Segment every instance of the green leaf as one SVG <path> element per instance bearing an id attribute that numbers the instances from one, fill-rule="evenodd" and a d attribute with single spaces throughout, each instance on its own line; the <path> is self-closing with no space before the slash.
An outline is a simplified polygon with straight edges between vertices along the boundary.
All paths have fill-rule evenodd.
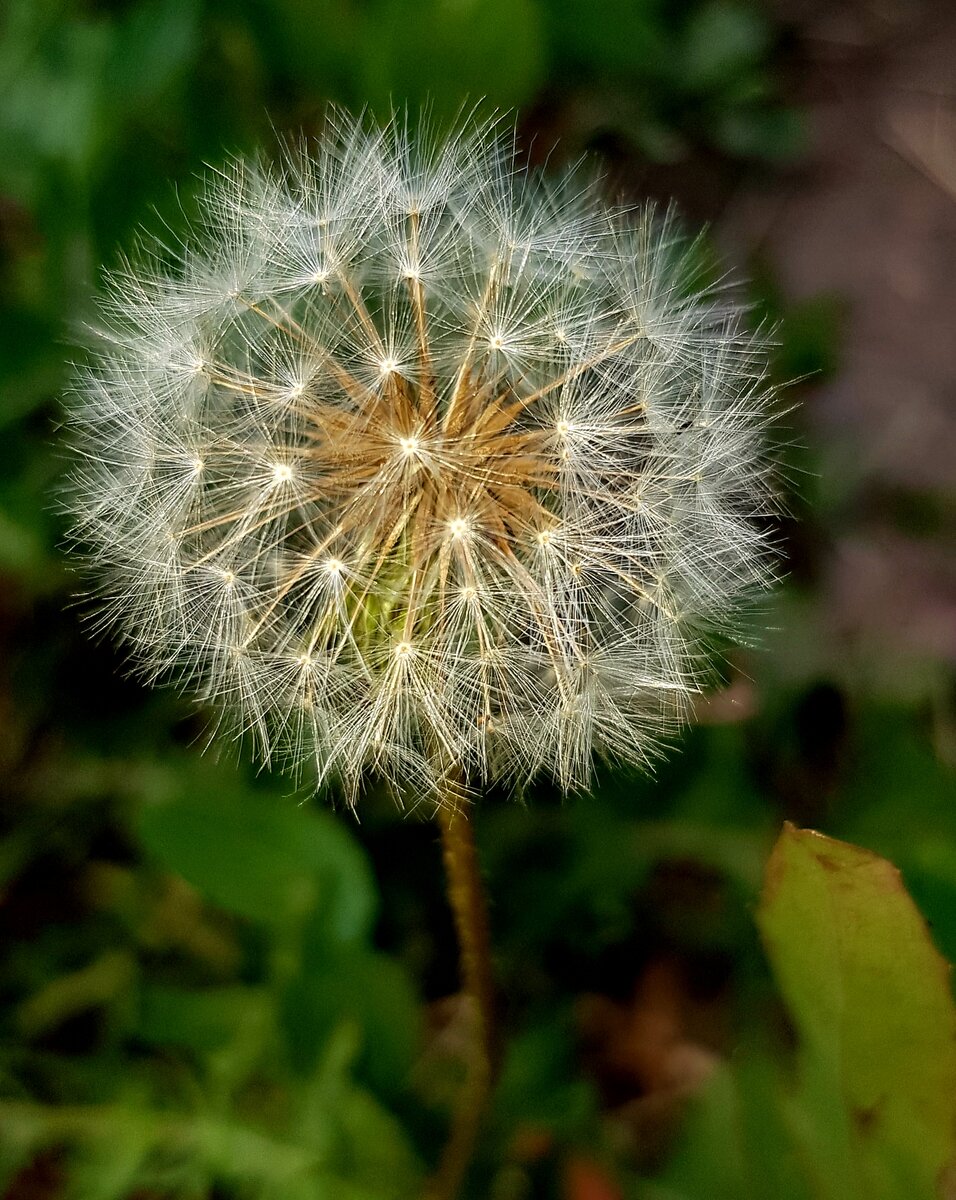
<path id="1" fill-rule="evenodd" d="M 18 1026 L 26 1037 L 36 1037 L 53 1029 L 58 1025 L 84 1011 L 121 1002 L 135 981 L 138 967 L 131 955 L 124 950 L 116 949 L 107 951 L 92 962 L 70 973 L 53 978 L 23 1003 L 17 1011 Z"/>
<path id="2" fill-rule="evenodd" d="M 678 1152 L 659 1181 L 665 1190 L 651 1192 L 647 1200 L 740 1200 L 816 1200 L 788 1121 L 781 1068 L 776 1060 L 754 1054 L 741 1063 L 718 1069 L 693 1107 Z"/>
<path id="3" fill-rule="evenodd" d="M 400 1123 L 368 1092 L 352 1086 L 345 1094 L 337 1113 L 341 1126 L 342 1149 L 340 1170 L 343 1177 L 338 1190 L 330 1193 L 330 1198 L 344 1196 L 343 1185 L 347 1181 L 354 1190 L 355 1200 L 398 1200 L 403 1197 L 410 1200 L 421 1195 L 421 1170 Z"/>
<path id="4" fill-rule="evenodd" d="M 309 965 L 311 969 L 290 985 L 282 1008 L 293 1061 L 300 1072 L 312 1071 L 331 1031 L 348 1018 L 356 1024 L 361 1036 L 360 1072 L 377 1090 L 390 1095 L 405 1089 L 420 1042 L 420 1008 L 409 978 L 400 964 L 384 955 L 353 946 L 327 947 Z"/>
<path id="5" fill-rule="evenodd" d="M 329 1035 L 315 1070 L 298 1095 L 294 1128 L 300 1142 L 309 1147 L 324 1169 L 314 1200 L 383 1200 L 411 1200 L 421 1194 L 421 1167 L 398 1120 L 371 1095 L 352 1081 L 350 1070 L 361 1036 L 353 1020 L 345 1019 Z M 275 1198 L 286 1200 L 285 1192 Z"/>
<path id="6" fill-rule="evenodd" d="M 784 163 L 798 157 L 807 144 L 807 129 L 802 115 L 795 110 L 761 101 L 754 103 L 727 107 L 715 116 L 712 132 L 717 144 L 733 155 L 763 159 L 772 163 Z"/>
<path id="7" fill-rule="evenodd" d="M 572 63 L 577 67 L 576 76 L 582 71 L 602 78 L 615 77 L 627 80 L 631 86 L 637 80 L 658 75 L 665 55 L 671 46 L 661 0 L 550 0 L 548 33 L 555 44 L 557 56 L 563 63 Z"/>
<path id="8" fill-rule="evenodd" d="M 70 1200 L 125 1200 L 133 1191 L 152 1147 L 152 1132 L 136 1113 L 120 1110 L 107 1136 L 83 1140 L 71 1158 L 69 1188 L 67 1194 Z"/>
<path id="9" fill-rule="evenodd" d="M 145 847 L 170 869 L 182 876 L 222 908 L 253 921 L 279 925 L 319 907 L 327 936 L 344 943 L 366 936 L 374 919 L 375 889 L 370 867 L 360 847 L 336 818 L 317 809 L 294 805 L 286 798 L 248 793 L 237 796 L 212 790 L 217 775 L 210 771 L 195 771 L 197 788 L 166 803 L 144 808 L 138 829 Z"/>
<path id="10" fill-rule="evenodd" d="M 768 48 L 769 32 L 766 20 L 759 11 L 748 6 L 716 1 L 695 8 L 685 31 L 683 53 L 680 64 L 682 86 L 688 90 L 704 91 L 720 86 L 756 63 L 764 56 Z"/>
<path id="11" fill-rule="evenodd" d="M 393 103 L 428 104 L 441 117 L 453 116 L 464 102 L 486 99 L 493 108 L 509 108 L 531 100 L 544 75 L 542 15 L 536 0 L 386 0 L 375 21 L 369 24 L 363 58 L 359 65 L 364 93 L 386 111 Z"/>
<path id="12" fill-rule="evenodd" d="M 664 1195 L 683 1200 L 738 1200 L 751 1194 L 746 1184 L 746 1167 L 739 1136 L 739 1105 L 733 1073 L 721 1069 L 710 1082 L 692 1112 L 684 1136 L 681 1154 L 674 1161 L 661 1182 L 666 1188 Z"/>
<path id="13" fill-rule="evenodd" d="M 166 90 L 192 66 L 200 44 L 197 0 L 145 0 L 131 9 L 123 22 L 118 25 L 110 69 L 111 95 L 123 97 L 126 102 L 141 105 L 160 98 Z"/>
<path id="14" fill-rule="evenodd" d="M 0 572 L 20 577 L 24 582 L 33 582 L 39 585 L 56 576 L 50 565 L 47 550 L 39 531 L 16 520 L 0 507 Z"/>
<path id="15" fill-rule="evenodd" d="M 14 0 L 0 18 L 0 67 L 5 81 L 4 100 L 0 116 L 0 181 L 6 180 L 10 171 L 24 188 L 41 163 L 59 161 L 81 174 L 91 166 L 99 147 L 101 132 L 99 125 L 104 70 L 112 48 L 112 31 L 107 21 L 71 19 L 69 15 L 56 11 L 59 5 L 30 4 L 30 0 Z M 22 151 L 23 163 L 16 154 L 11 161 L 9 151 Z"/>
<path id="16" fill-rule="evenodd" d="M 278 77 L 291 77 L 299 87 L 360 107 L 363 99 L 355 86 L 355 57 L 365 52 L 369 17 L 366 7 L 352 4 L 347 0 L 274 0 L 271 6 L 263 5 L 256 0 L 247 0 L 243 5 L 257 46 L 268 60 L 271 68 Z"/>
<path id="17" fill-rule="evenodd" d="M 217 1050 L 231 1040 L 261 1042 L 270 1016 L 267 996 L 250 988 L 235 986 L 191 991 L 178 988 L 150 985 L 142 988 L 136 1035 L 143 1040 L 160 1047 L 176 1046 L 201 1054 Z"/>
<path id="18" fill-rule="evenodd" d="M 50 350 L 59 331 L 54 323 L 22 309 L 5 312 L 0 327 L 0 430 L 46 403 L 61 385 L 63 376 L 62 353 Z"/>
<path id="19" fill-rule="evenodd" d="M 503 1140 L 513 1135 L 515 1128 L 528 1125 L 545 1129 L 562 1139 L 574 1140 L 586 1136 L 593 1128 L 597 1118 L 598 1102 L 593 1083 L 580 1077 L 573 1050 L 575 1034 L 571 1014 L 563 1010 L 549 1015 L 510 1041 L 495 1095 L 493 1116 L 499 1135 Z"/>
<path id="20" fill-rule="evenodd" d="M 799 1123 L 817 1171 L 817 1195 L 831 1199 L 932 1197 L 941 1174 L 956 1153 L 956 1015 L 951 995 L 949 968 L 933 946 L 925 923 L 904 888 L 897 870 L 889 862 L 866 850 L 787 825 L 771 857 L 759 920 L 773 968 L 801 1041 L 801 1103 L 806 1118 Z"/>

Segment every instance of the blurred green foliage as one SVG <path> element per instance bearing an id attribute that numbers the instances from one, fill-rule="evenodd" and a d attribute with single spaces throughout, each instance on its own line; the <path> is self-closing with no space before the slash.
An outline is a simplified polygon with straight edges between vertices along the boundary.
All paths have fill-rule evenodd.
<path id="1" fill-rule="evenodd" d="M 201 166 L 317 123 L 326 100 L 375 109 L 427 101 L 438 121 L 473 103 L 524 109 L 546 152 L 560 133 L 565 156 L 599 146 L 642 166 L 718 157 L 729 173 L 768 168 L 799 150 L 802 123 L 776 84 L 785 35 L 760 4 L 739 0 L 7 0 L 0 10 L 0 576 L 0 937 L 0 1194 L 12 1200 L 239 1200 L 385 1200 L 418 1195 L 459 1079 L 456 1045 L 454 946 L 433 832 L 370 794 L 360 826 L 230 762 L 200 758 L 198 718 L 176 698 L 124 682 L 120 655 L 81 631 L 53 493 L 62 471 L 56 407 L 98 274 L 141 223 L 172 240 L 182 228 Z M 795 578 L 760 621 L 764 650 L 735 657 L 731 706 L 714 712 L 652 780 L 607 774 L 593 795 L 559 803 L 545 783 L 522 805 L 491 795 L 477 817 L 490 891 L 510 1048 L 470 1194 L 495 1200 L 584 1199 L 583 1177 L 637 1199 L 857 1200 L 859 1184 L 806 1174 L 806 1131 L 826 1131 L 837 1085 L 811 1075 L 822 1027 L 815 985 L 802 1000 L 797 983 L 819 969 L 814 956 L 794 975 L 793 952 L 820 949 L 828 928 L 763 908 L 775 987 L 753 917 L 769 852 L 784 816 L 869 847 L 898 864 L 944 955 L 956 959 L 956 824 L 953 702 L 944 671 L 932 663 L 907 694 L 876 697 L 824 634 L 814 575 L 828 517 L 828 489 L 810 451 L 787 451 L 787 468 L 804 482 L 800 529 L 788 529 Z M 848 1020 L 870 1031 L 876 1057 L 901 1036 L 879 1026 L 889 1000 L 923 1022 L 922 1060 L 886 1061 L 896 1104 L 916 1077 L 949 1061 L 933 1041 L 950 1016 L 921 932 L 889 937 L 906 899 L 897 888 L 888 901 L 867 897 L 864 954 L 882 946 L 900 990 L 873 997 L 847 974 Z M 664 1086 L 647 1063 L 644 980 L 669 963 L 693 1042 L 720 1059 L 682 1135 L 688 1085 Z M 782 310 L 771 279 L 760 278 L 758 311 L 781 323 L 778 373 L 783 380 L 838 370 L 842 308 L 837 297 Z M 920 1200 L 919 1185 L 875 1167 L 864 1194 Z M 821 883 L 814 861 L 791 865 L 790 899 Z M 951 1148 L 935 1124 L 925 1140 L 940 1161 Z M 794 1057 L 787 1006 L 802 1048 Z"/>
<path id="2" fill-rule="evenodd" d="M 134 840 L 139 858 L 91 853 L 81 869 L 75 919 L 50 925 L 12 950 L 2 977 L 7 1000 L 0 1127 L 0 1176 L 8 1183 L 42 1151 L 64 1152 L 67 1195 L 120 1198 L 144 1186 L 164 1195 L 207 1195 L 215 1185 L 262 1197 L 397 1197 L 414 1195 L 421 1176 L 419 1160 L 396 1118 L 375 1098 L 401 1099 L 419 1045 L 421 1012 L 413 985 L 401 963 L 376 951 L 370 941 L 378 897 L 367 859 L 343 824 L 325 811 L 290 806 L 282 794 L 251 790 L 205 762 L 185 755 L 163 761 L 85 763 L 91 796 L 112 785 L 102 772 L 121 772 L 126 793 L 137 801 L 124 834 Z M 25 819 L 16 831 L 22 839 L 36 832 Z M 47 845 L 35 855 L 29 872 L 51 853 Z"/>

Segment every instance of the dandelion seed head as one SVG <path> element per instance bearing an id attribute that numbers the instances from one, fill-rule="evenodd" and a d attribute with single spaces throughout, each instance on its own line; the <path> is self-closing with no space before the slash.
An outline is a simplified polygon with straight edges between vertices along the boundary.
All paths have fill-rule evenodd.
<path id="1" fill-rule="evenodd" d="M 76 533 L 102 586 L 101 620 L 120 631 L 147 680 L 174 679 L 231 718 L 267 761 L 284 760 L 315 785 L 335 777 L 353 800 L 369 770 L 403 789 L 438 793 L 451 767 L 472 781 L 521 783 L 546 770 L 565 788 L 586 787 L 597 756 L 648 764 L 665 736 L 682 723 L 703 677 L 707 637 L 731 633 L 742 604 L 774 576 L 765 518 L 773 512 L 772 465 L 763 434 L 770 410 L 765 346 L 725 294 L 693 292 L 693 255 L 667 214 L 612 210 L 576 178 L 552 182 L 515 167 L 511 140 L 489 125 L 463 126 L 445 140 L 414 136 L 402 120 L 378 129 L 338 114 L 320 139 L 288 149 L 277 165 L 240 161 L 210 179 L 202 221 L 173 267 L 159 254 L 113 272 L 102 304 L 99 343 L 76 388 L 77 463 L 70 497 Z"/>

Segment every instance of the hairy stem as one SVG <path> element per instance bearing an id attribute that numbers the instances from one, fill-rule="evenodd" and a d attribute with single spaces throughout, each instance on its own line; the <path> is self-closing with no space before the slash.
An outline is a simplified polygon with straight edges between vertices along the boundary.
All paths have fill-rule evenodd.
<path id="1" fill-rule="evenodd" d="M 441 831 L 449 903 L 453 913 L 459 945 L 462 991 L 468 999 L 471 1036 L 468 1049 L 467 1076 L 458 1099 L 448 1142 L 426 1194 L 428 1200 L 452 1200 L 457 1196 L 466 1173 L 494 1080 L 497 1052 L 494 1015 L 495 999 L 491 960 L 487 905 L 471 820 L 466 809 L 450 805 L 440 805 L 437 816 Z"/>

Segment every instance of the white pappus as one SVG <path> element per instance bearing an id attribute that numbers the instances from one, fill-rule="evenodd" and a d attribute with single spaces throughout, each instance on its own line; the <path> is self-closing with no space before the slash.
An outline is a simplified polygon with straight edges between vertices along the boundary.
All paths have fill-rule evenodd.
<path id="1" fill-rule="evenodd" d="M 95 347 L 70 404 L 78 455 L 69 498 L 75 537 L 100 583 L 102 620 L 119 631 L 148 679 L 174 679 L 254 736 L 265 762 L 276 755 L 315 783 L 334 775 L 352 800 L 367 770 L 406 790 L 438 796 L 449 778 L 520 783 L 545 770 L 566 789 L 586 785 L 596 756 L 646 763 L 701 685 L 707 631 L 729 632 L 742 602 L 772 579 L 774 557 L 763 518 L 773 510 L 764 341 L 724 296 L 692 290 L 693 248 L 655 211 L 613 209 L 575 175 L 554 183 L 516 166 L 512 140 L 493 125 L 466 121 L 447 139 L 414 133 L 398 118 L 382 129 L 338 113 L 321 138 L 285 151 L 277 165 L 240 160 L 208 179 L 201 221 L 172 265 L 159 251 L 110 275 Z"/>

